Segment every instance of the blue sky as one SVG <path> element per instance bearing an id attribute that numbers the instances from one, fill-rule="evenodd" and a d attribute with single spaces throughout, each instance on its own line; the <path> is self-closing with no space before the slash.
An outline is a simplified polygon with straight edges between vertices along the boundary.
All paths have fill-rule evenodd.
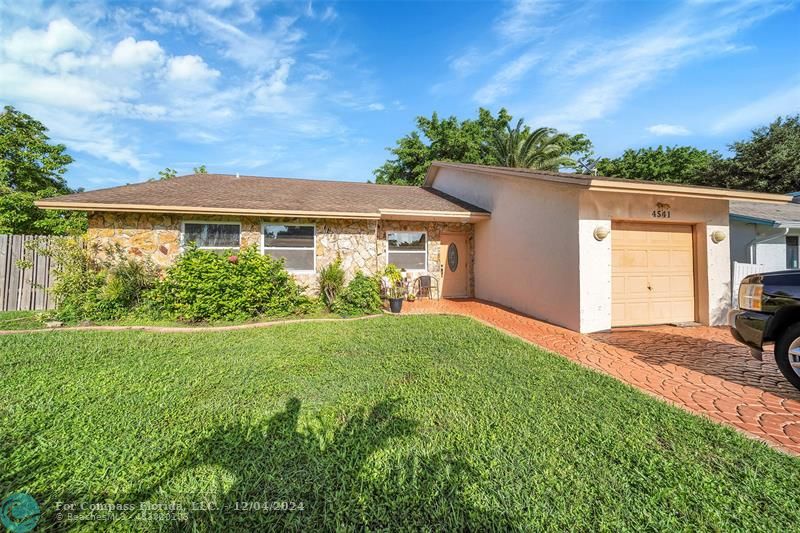
<path id="1" fill-rule="evenodd" d="M 13 105 L 45 122 L 56 141 L 65 143 L 76 161 L 67 173 L 70 186 L 90 189 L 144 180 L 168 166 L 184 174 L 203 162 L 212 172 L 364 181 L 389 156 L 384 149 L 413 128 L 415 116 L 433 113 L 473 118 L 478 107 L 505 108 L 533 125 L 589 134 L 600 156 L 617 156 L 624 148 L 666 144 L 689 144 L 718 150 L 778 115 L 800 113 L 800 9 L 792 1 L 587 2 L 583 3 L 537 0 L 506 2 L 264 2 L 257 0 L 206 0 L 190 3 L 168 0 L 150 3 L 89 0 L 75 3 L 3 2 L 0 8 L 0 102 Z"/>

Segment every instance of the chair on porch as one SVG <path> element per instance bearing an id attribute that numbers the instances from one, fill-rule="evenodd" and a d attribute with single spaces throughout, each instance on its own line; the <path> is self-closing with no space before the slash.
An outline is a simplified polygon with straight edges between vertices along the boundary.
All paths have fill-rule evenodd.
<path id="1" fill-rule="evenodd" d="M 425 297 L 431 299 L 433 294 L 435 293 L 436 300 L 440 298 L 438 279 L 428 275 L 418 276 L 414 282 L 414 293 L 418 298 Z"/>

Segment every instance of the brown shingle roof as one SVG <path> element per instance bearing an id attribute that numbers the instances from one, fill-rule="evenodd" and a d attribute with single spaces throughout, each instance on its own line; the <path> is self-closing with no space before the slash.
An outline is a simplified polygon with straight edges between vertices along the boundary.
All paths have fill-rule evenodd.
<path id="1" fill-rule="evenodd" d="M 384 211 L 434 212 L 454 216 L 486 215 L 487 211 L 430 188 L 350 182 L 247 176 L 239 177 L 221 174 L 194 174 L 169 179 L 122 186 L 45 199 L 37 203 L 40 207 L 83 210 L 189 212 L 244 214 L 320 214 L 377 218 Z"/>
<path id="2" fill-rule="evenodd" d="M 785 227 L 800 227 L 800 203 L 790 203 L 777 205 L 749 202 L 732 201 L 730 204 L 730 211 L 731 215 L 752 219 L 757 219 L 762 222 Z"/>

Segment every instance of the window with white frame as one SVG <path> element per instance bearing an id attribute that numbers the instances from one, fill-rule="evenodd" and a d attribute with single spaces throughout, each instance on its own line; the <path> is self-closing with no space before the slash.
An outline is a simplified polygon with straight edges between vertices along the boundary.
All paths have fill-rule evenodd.
<path id="1" fill-rule="evenodd" d="M 286 270 L 293 272 L 315 272 L 315 225 L 307 225 L 271 224 L 263 224 L 262 235 L 262 253 L 271 257 L 284 259 Z"/>
<path id="2" fill-rule="evenodd" d="M 193 242 L 200 249 L 216 250 L 223 251 L 233 249 L 238 249 L 240 246 L 240 235 L 241 231 L 240 224 L 236 222 L 210 222 L 188 221 L 183 223 L 182 244 L 186 245 Z"/>
<path id="3" fill-rule="evenodd" d="M 427 236 L 425 232 L 387 232 L 388 252 L 388 263 L 396 265 L 399 269 L 404 269 L 408 271 L 423 271 L 427 270 Z"/>

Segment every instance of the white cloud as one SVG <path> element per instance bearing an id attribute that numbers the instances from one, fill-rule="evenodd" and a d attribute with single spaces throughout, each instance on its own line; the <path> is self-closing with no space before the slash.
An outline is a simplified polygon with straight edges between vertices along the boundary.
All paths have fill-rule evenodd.
<path id="1" fill-rule="evenodd" d="M 170 58 L 167 64 L 167 80 L 175 82 L 205 82 L 213 80 L 220 76 L 220 71 L 209 67 L 201 57 L 197 55 L 184 55 Z"/>
<path id="2" fill-rule="evenodd" d="M 800 113 L 800 84 L 778 90 L 765 97 L 752 102 L 732 111 L 717 121 L 712 126 L 712 132 L 717 133 L 752 128 L 770 122 L 780 115 L 788 115 Z"/>
<path id="3" fill-rule="evenodd" d="M 538 52 L 532 51 L 523 54 L 505 65 L 500 71 L 496 73 L 489 83 L 486 84 L 477 91 L 473 97 L 478 103 L 485 104 L 490 104 L 495 102 L 500 97 L 505 96 L 511 92 L 516 83 L 532 69 L 540 60 L 540 56 Z"/>
<path id="4" fill-rule="evenodd" d="M 385 108 L 384 104 L 380 103 L 372 103 L 367 106 L 367 110 L 374 111 L 383 111 Z"/>
<path id="5" fill-rule="evenodd" d="M 152 65 L 160 66 L 164 61 L 164 52 L 158 42 L 153 40 L 148 40 L 138 41 L 130 36 L 117 43 L 112 52 L 110 60 L 113 65 L 125 68 L 140 68 Z"/>
<path id="6" fill-rule="evenodd" d="M 681 125 L 665 124 L 657 124 L 646 127 L 647 131 L 655 135 L 666 136 L 681 136 L 688 135 L 691 133 L 689 129 Z"/>
<path id="7" fill-rule="evenodd" d="M 554 11 L 558 6 L 558 2 L 551 0 L 516 0 L 500 16 L 493 26 L 493 30 L 504 40 L 516 43 L 529 41 L 538 37 L 541 32 L 546 31 L 543 18 Z"/>
<path id="8" fill-rule="evenodd" d="M 89 35 L 81 30 L 68 19 L 61 18 L 50 22 L 45 30 L 35 30 L 27 27 L 16 30 L 4 44 L 5 55 L 12 60 L 42 66 L 47 66 L 57 54 L 69 51 L 86 51 L 92 43 Z"/>
<path id="9" fill-rule="evenodd" d="M 567 96 L 560 105 L 551 106 L 549 111 L 538 117 L 535 121 L 569 130 L 579 129 L 588 121 L 601 119 L 613 113 L 638 90 L 648 85 L 666 72 L 676 69 L 690 62 L 741 51 L 741 47 L 731 41 L 742 29 L 776 12 L 774 8 L 765 7 L 760 3 L 741 2 L 737 10 L 730 10 L 723 16 L 712 6 L 706 10 L 704 5 L 692 5 L 679 8 L 657 23 L 638 33 L 607 42 L 593 42 L 591 46 L 574 45 L 588 53 L 567 55 L 548 65 L 549 71 L 560 76 L 561 93 Z"/>

